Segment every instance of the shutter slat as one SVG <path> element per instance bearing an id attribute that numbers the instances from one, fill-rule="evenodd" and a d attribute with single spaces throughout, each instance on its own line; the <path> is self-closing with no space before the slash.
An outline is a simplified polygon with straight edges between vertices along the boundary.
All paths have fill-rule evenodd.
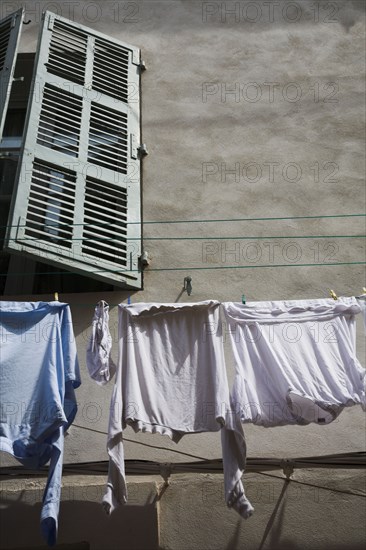
<path id="1" fill-rule="evenodd" d="M 110 208 L 98 205 L 98 220 L 92 219 L 95 214 L 95 203 L 89 202 L 91 203 L 86 202 L 85 209 L 86 216 L 89 221 L 84 224 L 86 230 L 92 229 L 97 231 L 101 228 L 106 231 L 110 231 L 111 217 L 111 212 Z M 115 219 L 113 223 L 113 228 L 118 226 L 120 231 L 126 231 L 127 225 L 127 216 L 121 209 L 118 213 L 118 220 Z M 112 232 L 114 232 L 115 230 L 114 228 Z"/>
<path id="2" fill-rule="evenodd" d="M 85 80 L 85 73 L 87 50 L 87 45 L 88 37 L 87 33 L 82 32 L 77 29 L 65 24 L 61 21 L 55 18 L 51 41 L 50 45 L 48 62 L 46 63 L 47 69 L 50 73 L 66 78 L 70 81 L 83 84 Z"/>
<path id="3" fill-rule="evenodd" d="M 78 153 L 82 110 L 82 98 L 73 94 L 66 92 L 46 83 L 44 90 L 37 138 L 37 142 L 42 146 L 74 156 Z"/>
<path id="4" fill-rule="evenodd" d="M 106 257 L 115 256 L 115 261 L 120 264 L 125 258 L 126 241 L 121 234 L 121 228 L 126 228 L 125 224 L 119 223 L 117 226 L 115 222 L 116 211 L 121 211 L 127 213 L 127 196 L 123 191 L 92 178 L 87 178 L 86 187 L 86 204 L 90 204 L 91 208 L 85 210 L 85 220 L 86 224 L 83 233 L 83 250 L 91 255 L 97 255 L 101 253 Z M 110 240 L 106 242 L 102 242 L 98 239 L 94 240 L 90 238 L 94 232 L 94 223 L 96 219 L 100 220 L 109 225 Z M 105 197 L 104 205 L 100 204 L 100 194 Z M 98 223 L 95 229 L 98 236 Z"/>
<path id="5" fill-rule="evenodd" d="M 100 134 L 104 139 L 108 140 L 108 138 L 114 138 L 115 134 L 114 134 L 103 129 L 103 127 L 99 126 L 100 127 L 96 127 L 96 132 L 97 130 L 99 135 Z M 127 130 L 127 126 L 120 126 L 121 129 L 125 130 L 125 133 Z M 121 139 L 123 139 L 123 134 L 121 134 Z M 124 141 L 127 142 L 127 138 L 125 138 Z M 91 141 L 93 141 L 92 138 Z"/>
<path id="6" fill-rule="evenodd" d="M 92 102 L 91 107 L 89 144 L 88 151 L 88 159 L 100 166 L 126 174 L 127 166 L 127 156 L 128 152 L 127 137 L 125 126 L 120 126 L 119 123 L 125 124 L 126 119 L 126 115 L 105 106 Z M 108 132 L 108 139 L 105 137 Z"/>
<path id="7" fill-rule="evenodd" d="M 48 195 L 50 199 L 53 198 L 57 200 L 57 198 L 62 198 L 63 202 L 68 202 L 73 203 L 73 197 L 71 196 L 67 197 L 62 191 L 55 191 L 52 186 L 52 190 L 48 189 Z M 40 197 L 44 197 L 43 192 L 44 194 L 44 186 L 41 185 L 36 182 L 32 185 L 33 191 L 35 196 L 38 188 L 40 192 Z"/>
<path id="8" fill-rule="evenodd" d="M 107 78 L 107 72 L 104 77 L 99 79 L 94 77 L 93 84 L 93 89 L 109 95 L 114 98 L 127 103 L 128 96 L 128 92 L 127 87 L 118 85 L 114 87 L 106 82 L 105 78 Z"/>
<path id="9" fill-rule="evenodd" d="M 128 93 L 128 80 L 130 57 L 130 52 L 123 48 L 113 45 L 102 39 L 96 38 L 95 43 L 95 47 L 94 64 L 92 85 L 94 89 L 127 103 Z M 122 79 L 121 75 L 124 75 Z"/>
<path id="10" fill-rule="evenodd" d="M 119 112 L 113 109 L 107 108 L 103 105 L 99 105 L 93 101 L 93 111 L 96 115 L 101 117 L 105 120 L 112 124 L 117 124 L 117 120 L 120 125 L 127 125 L 127 114 L 123 112 Z"/>
<path id="11" fill-rule="evenodd" d="M 52 108 L 52 105 L 47 102 L 44 102 L 42 115 L 45 120 L 49 119 L 53 121 L 57 115 L 57 121 L 65 127 L 74 128 L 76 124 L 80 123 L 80 116 L 75 115 L 70 112 L 69 116 L 65 116 L 61 110 L 60 105 L 54 104 L 54 108 Z"/>
<path id="12" fill-rule="evenodd" d="M 127 139 L 123 137 L 114 138 L 114 136 L 110 136 L 109 138 L 98 134 L 100 133 L 94 131 L 93 137 L 90 137 L 89 142 L 90 146 L 89 149 L 97 152 L 99 147 L 103 151 L 107 146 L 109 155 L 111 156 L 111 161 L 114 157 L 115 154 L 117 157 L 121 156 L 126 160 Z"/>
<path id="13" fill-rule="evenodd" d="M 46 228 L 51 227 L 56 230 L 57 229 L 65 235 L 70 234 L 70 223 L 69 219 L 64 216 L 48 211 L 46 217 L 41 209 L 38 209 L 32 205 L 31 210 L 32 220 L 34 224 L 37 223 L 37 217 L 40 230 L 42 232 L 42 228 Z M 60 217 L 65 219 L 65 221 L 61 221 Z"/>
<path id="14" fill-rule="evenodd" d="M 61 230 L 63 226 L 68 228 L 70 231 L 72 216 L 73 212 L 71 210 L 69 215 L 64 213 L 56 212 L 52 212 L 52 205 L 48 205 L 49 207 L 45 215 L 44 209 L 40 208 L 40 206 L 37 202 L 32 200 L 32 204 L 29 206 L 32 212 L 32 216 L 38 215 L 38 216 L 41 221 L 43 225 L 46 225 L 48 219 L 52 219 L 52 220 L 56 221 Z"/>
<path id="15" fill-rule="evenodd" d="M 52 95 L 50 91 L 46 90 L 46 93 L 43 99 L 43 110 L 46 112 L 49 108 L 53 114 L 57 110 L 58 115 L 68 120 L 72 117 L 75 121 L 76 118 L 80 122 L 80 116 L 81 102 L 78 97 L 78 105 L 75 105 L 75 98 L 78 96 L 74 96 L 73 102 L 67 101 L 66 97 L 56 92 Z M 65 114 L 65 110 L 67 107 L 67 117 Z"/>
<path id="16" fill-rule="evenodd" d="M 62 32 L 57 35 L 57 28 L 55 33 L 53 34 L 52 43 L 53 49 L 59 48 L 63 51 L 66 45 L 74 50 L 78 50 L 81 53 L 86 54 L 86 36 L 84 35 L 68 34 L 67 32 Z"/>
<path id="17" fill-rule="evenodd" d="M 119 159 L 126 162 L 126 160 L 124 152 L 127 148 L 127 140 L 120 140 L 117 144 L 113 141 L 103 138 L 103 140 L 99 139 L 98 140 L 90 139 L 89 144 L 89 157 L 98 154 L 103 158 L 103 152 L 107 159 L 112 156 L 112 153 L 114 153 L 113 158 Z M 121 146 L 124 146 L 122 151 Z"/>
<path id="18" fill-rule="evenodd" d="M 123 75 L 123 76 L 127 81 L 128 69 L 128 58 L 126 62 L 122 59 L 116 56 L 114 57 L 110 55 L 104 55 L 100 52 L 98 52 L 98 56 L 94 62 L 94 66 L 101 68 L 106 67 L 113 71 L 112 77 L 114 73 L 115 74 Z"/>
<path id="19" fill-rule="evenodd" d="M 82 76 L 84 73 L 83 69 L 78 63 L 73 61 L 72 59 L 68 59 L 66 63 L 62 52 L 58 53 L 54 52 L 50 55 L 51 66 L 53 62 L 59 66 L 57 67 L 61 68 L 65 67 L 65 70 L 69 71 L 70 68 L 73 67 L 75 71 L 81 74 Z"/>
<path id="20" fill-rule="evenodd" d="M 33 174 L 26 214 L 26 221 L 25 236 L 34 237 L 42 241 L 57 243 L 68 248 L 72 248 L 72 228 L 74 212 L 75 182 L 76 179 L 71 170 L 62 172 L 60 167 L 35 160 L 34 165 Z M 58 175 L 58 189 L 62 188 L 62 181 L 65 180 L 66 194 L 53 190 L 53 175 L 56 171 Z M 43 177 L 38 177 L 41 173 Z M 71 183 L 74 178 L 74 184 Z"/>

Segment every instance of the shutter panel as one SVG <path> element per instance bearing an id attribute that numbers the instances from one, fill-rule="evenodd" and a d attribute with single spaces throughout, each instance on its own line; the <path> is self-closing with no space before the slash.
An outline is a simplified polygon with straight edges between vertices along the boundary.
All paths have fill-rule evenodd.
<path id="1" fill-rule="evenodd" d="M 22 8 L 0 21 L 0 140 L 2 139 L 3 131 L 7 109 L 13 78 L 16 60 L 16 55 L 21 32 L 24 10 Z"/>
<path id="2" fill-rule="evenodd" d="M 141 254 L 140 162 L 130 145 L 134 141 L 140 143 L 139 108 L 139 50 L 46 11 L 41 33 L 32 92 L 32 99 L 27 116 L 26 131 L 16 194 L 12 208 L 11 225 L 7 235 L 7 250 L 29 255 L 42 261 L 123 287 L 141 289 L 141 277 L 138 259 Z"/>

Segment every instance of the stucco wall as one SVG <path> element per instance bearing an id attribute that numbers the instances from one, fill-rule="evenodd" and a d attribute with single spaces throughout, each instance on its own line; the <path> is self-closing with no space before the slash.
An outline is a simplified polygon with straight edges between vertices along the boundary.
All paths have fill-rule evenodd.
<path id="1" fill-rule="evenodd" d="M 21 51 L 35 51 L 41 11 L 47 9 L 140 47 L 148 69 L 142 76 L 142 136 L 150 155 L 143 160 L 143 203 L 144 221 L 188 220 L 178 224 L 144 223 L 144 237 L 152 264 L 145 270 L 143 291 L 60 295 L 60 299 L 71 304 L 84 384 L 78 391 L 79 413 L 66 441 L 65 462 L 107 460 L 105 447 L 111 387 L 101 388 L 89 381 L 85 365 L 85 349 L 94 306 L 101 297 L 111 304 L 112 333 L 116 342 L 117 304 L 123 301 L 196 301 L 210 299 L 240 301 L 243 293 L 249 301 L 327 297 L 331 287 L 340 295 L 360 294 L 364 281 L 364 266 L 340 264 L 366 260 L 362 238 L 338 238 L 334 236 L 365 234 L 364 217 L 205 222 L 187 223 L 192 220 L 228 220 L 248 218 L 286 218 L 304 216 L 331 216 L 362 213 L 365 202 L 364 175 L 364 106 L 365 40 L 364 3 L 359 1 L 313 2 L 220 2 L 136 0 L 132 2 L 24 2 L 30 23 L 24 27 Z M 267 430 L 251 426 L 245 427 L 249 456 L 301 456 L 365 450 L 365 419 L 360 407 L 347 410 L 330 426 L 289 427 Z M 248 530 L 256 533 L 249 548 L 258 547 L 261 520 L 267 524 L 276 502 L 268 504 L 266 520 L 260 511 L 249 527 L 238 527 L 238 517 L 214 501 L 217 525 L 231 524 L 233 531 L 220 530 L 221 535 L 213 544 L 210 533 L 201 526 L 209 519 L 187 519 L 198 512 L 186 488 L 183 514 L 178 511 L 179 487 L 160 504 L 164 548 L 240 548 Z M 138 435 L 126 430 L 126 457 L 169 462 L 191 460 L 186 454 L 213 459 L 221 454 L 218 434 L 186 436 L 178 446 L 161 436 Z M 351 514 L 328 500 L 319 513 L 331 535 L 331 523 L 339 526 L 338 547 L 356 548 L 364 527 L 356 512 L 362 509 L 354 502 Z M 304 543 L 312 524 L 301 500 L 281 508 L 292 542 L 287 548 L 325 548 L 325 541 Z M 278 530 L 263 548 L 286 548 Z M 362 326 L 359 322 L 357 344 L 360 359 L 364 361 L 365 352 Z M 19 2 L 1 2 L 1 17 L 21 6 Z M 181 294 L 184 276 L 192 276 L 193 294 Z M 311 472 L 307 481 L 316 484 L 321 477 Z M 347 488 L 347 477 L 338 472 L 336 478 Z M 329 482 L 336 473 L 329 469 L 323 475 Z M 52 296 L 28 296 L 21 299 L 52 299 Z M 201 491 L 199 477 L 192 480 L 196 491 Z M 182 537 L 177 514 L 189 538 Z M 232 360 L 228 352 L 228 371 L 232 375 Z M 180 240 L 184 237 L 199 237 L 203 240 Z M 173 236 L 176 240 L 154 240 Z M 244 534 L 235 538 L 236 528 Z M 10 462 L 1 456 L 2 465 Z M 259 237 L 246 241 L 241 237 Z"/>
<path id="2" fill-rule="evenodd" d="M 361 550 L 364 546 L 365 495 L 364 490 L 365 476 L 357 470 L 319 470 L 297 470 L 291 482 L 287 483 L 279 472 L 262 474 L 250 473 L 246 475 L 247 492 L 256 510 L 250 521 L 242 521 L 237 514 L 227 509 L 223 499 L 223 475 L 201 474 L 172 474 L 169 487 L 165 488 L 159 476 L 129 476 L 129 503 L 107 519 L 99 503 L 104 491 L 105 477 L 93 475 L 64 475 L 57 550 L 78 549 L 77 543 L 88 542 L 91 550 L 115 550 L 121 548 L 132 550 L 242 550 Z M 35 549 L 44 548 L 38 530 L 41 497 L 45 481 L 33 476 L 31 480 L 2 482 L 1 548 L 8 549 L 20 548 Z"/>

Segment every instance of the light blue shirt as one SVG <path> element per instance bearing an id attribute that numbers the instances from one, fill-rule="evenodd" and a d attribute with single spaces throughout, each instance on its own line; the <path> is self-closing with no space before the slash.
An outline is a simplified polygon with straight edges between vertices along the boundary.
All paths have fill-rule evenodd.
<path id="1" fill-rule="evenodd" d="M 41 532 L 50 546 L 56 543 L 61 484 L 64 438 L 64 433 L 76 415 L 77 407 L 74 390 L 80 385 L 80 375 L 70 309 L 67 304 L 58 302 L 0 302 L 0 450 L 11 454 L 28 468 L 38 468 L 50 461 L 47 484 L 43 496 L 41 516 Z"/>

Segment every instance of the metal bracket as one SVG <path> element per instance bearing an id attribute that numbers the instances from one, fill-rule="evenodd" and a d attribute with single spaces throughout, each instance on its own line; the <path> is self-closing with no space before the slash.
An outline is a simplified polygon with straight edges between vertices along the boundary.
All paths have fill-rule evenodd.
<path id="1" fill-rule="evenodd" d="M 147 266 L 150 264 L 150 260 L 148 252 L 144 250 L 139 258 L 140 262 L 143 268 Z"/>
<path id="2" fill-rule="evenodd" d="M 136 139 L 135 134 L 130 133 L 130 155 L 132 159 L 137 159 L 138 149 L 136 145 Z"/>
<path id="3" fill-rule="evenodd" d="M 188 296 L 190 296 L 192 292 L 192 278 L 189 276 L 188 276 L 184 278 L 184 285 L 183 290 L 186 291 L 187 291 Z"/>
<path id="4" fill-rule="evenodd" d="M 158 466 L 160 466 L 160 474 L 164 481 L 165 486 L 167 486 L 170 484 L 170 480 L 169 479 L 171 475 L 172 471 L 172 464 L 170 463 L 162 463 Z"/>
<path id="5" fill-rule="evenodd" d="M 138 148 L 138 149 L 140 156 L 147 156 L 148 154 L 148 150 L 146 144 L 142 143 Z"/>
<path id="6" fill-rule="evenodd" d="M 142 72 L 143 72 L 147 70 L 147 68 L 146 64 L 144 60 L 141 60 L 139 65 L 141 73 Z"/>

